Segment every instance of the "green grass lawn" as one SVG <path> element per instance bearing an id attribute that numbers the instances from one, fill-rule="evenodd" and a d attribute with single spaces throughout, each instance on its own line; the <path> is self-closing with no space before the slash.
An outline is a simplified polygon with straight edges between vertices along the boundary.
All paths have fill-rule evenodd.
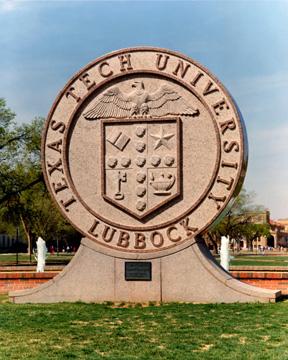
<path id="1" fill-rule="evenodd" d="M 256 256 L 237 256 L 233 259 L 231 260 L 230 264 L 232 265 L 236 265 L 241 266 L 239 265 L 262 266 L 288 266 L 288 256 L 271 256 L 267 255 L 267 256 L 258 255 Z"/>
<path id="2" fill-rule="evenodd" d="M 233 256 L 233 254 L 231 254 L 234 258 L 230 261 L 230 265 L 241 266 L 288 266 L 288 255 L 279 256 L 275 255 L 274 256 L 270 255 L 239 255 Z M 216 259 L 219 263 L 221 258 L 217 255 Z"/>
<path id="3" fill-rule="evenodd" d="M 257 266 L 288 266 L 288 254 L 283 256 L 261 255 L 237 255 L 230 261 L 230 265 Z M 72 254 L 60 253 L 59 254 L 49 255 L 46 261 L 47 264 L 68 264 L 73 256 Z M 9 263 L 14 264 L 16 263 L 16 254 L 0 254 L 0 266 L 4 265 Z M 19 254 L 19 264 L 29 264 L 29 255 L 25 254 Z M 32 263 L 36 265 L 36 261 L 33 254 L 32 259 Z M 215 258 L 220 262 L 219 256 Z"/>
<path id="4" fill-rule="evenodd" d="M 54 264 L 61 263 L 65 264 L 69 263 L 69 262 L 73 256 L 72 254 L 60 253 L 58 255 L 57 254 L 53 254 L 53 255 L 49 254 L 46 260 L 47 265 L 48 264 Z M 10 263 L 16 264 L 16 254 L 0 254 L 0 266 Z M 26 264 L 30 263 L 30 256 L 27 254 L 20 253 L 22 254 L 18 254 L 18 264 Z M 33 264 L 36 264 L 37 262 L 33 254 L 31 258 Z"/>
<path id="5" fill-rule="evenodd" d="M 243 266 L 267 266 L 271 267 L 276 266 L 281 266 L 285 267 L 288 266 L 288 255 L 278 256 L 264 255 L 266 256 L 258 255 L 237 255 L 230 261 L 230 265 Z M 46 261 L 46 265 L 65 265 L 69 263 L 73 256 L 72 254 L 61 253 L 59 254 L 49 255 Z M 0 254 L 0 266 L 11 265 L 16 265 L 16 254 Z M 30 264 L 29 255 L 25 254 L 19 254 L 18 265 L 26 265 Z M 36 265 L 36 261 L 33 255 L 32 258 L 32 264 Z M 219 263 L 221 258 L 217 255 L 216 259 Z"/>
<path id="6" fill-rule="evenodd" d="M 110 304 L 103 305 L 77 303 L 73 304 L 23 305 L 9 304 L 6 298 L 2 296 L 0 307 L 0 359 L 7 360 L 33 359 L 37 360 L 54 359 L 111 359 L 116 360 L 143 359 L 177 359 L 181 360 L 192 359 L 230 359 L 262 359 L 288 359 L 288 301 L 275 304 L 223 304 L 213 305 L 191 304 L 170 304 L 159 306 L 116 307 Z"/>

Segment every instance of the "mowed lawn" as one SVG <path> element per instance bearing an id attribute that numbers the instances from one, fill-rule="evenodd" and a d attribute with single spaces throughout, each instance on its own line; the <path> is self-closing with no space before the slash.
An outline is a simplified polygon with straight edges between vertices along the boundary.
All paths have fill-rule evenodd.
<path id="1" fill-rule="evenodd" d="M 255 255 L 250 255 L 252 254 L 246 255 L 233 255 L 233 253 L 229 254 L 231 255 L 230 265 L 235 266 L 270 266 L 268 267 L 275 266 L 288 266 L 288 254 L 282 255 L 259 255 L 261 254 Z M 220 262 L 220 257 L 219 255 L 215 257 L 216 261 Z"/>
<path id="2" fill-rule="evenodd" d="M 67 264 L 72 259 L 73 255 L 74 254 L 68 253 L 70 254 L 64 253 L 60 253 L 57 255 L 56 253 L 52 255 L 50 254 L 49 253 L 46 259 L 46 263 L 49 264 L 56 264 L 60 263 Z M 8 253 L 10 254 L 0 254 L 0 266 L 15 264 L 17 259 L 16 254 Z M 29 264 L 30 262 L 30 256 L 27 254 L 22 253 L 18 254 L 18 264 L 21 265 Z M 35 258 L 33 254 L 31 257 L 31 263 L 36 264 L 37 260 Z"/>
<path id="3" fill-rule="evenodd" d="M 17 305 L 8 303 L 6 298 L 2 297 L 0 308 L 0 359 L 35 359 L 39 360 L 50 359 L 109 359 L 114 360 L 143 359 L 177 359 L 181 360 L 190 359 L 260 359 L 288 359 L 288 301 L 274 304 L 220 304 L 216 305 L 190 304 L 166 304 L 159 306 L 116 306 L 112 304 L 97 304 L 69 303 L 42 305 Z"/>
<path id="4" fill-rule="evenodd" d="M 288 256 L 286 255 L 279 255 L 281 256 L 273 255 L 239 255 L 241 256 L 236 256 L 230 260 L 230 265 L 245 266 L 288 266 Z"/>
<path id="5" fill-rule="evenodd" d="M 250 266 L 288 266 L 288 254 L 278 255 L 271 255 L 268 253 L 264 255 L 257 254 L 253 255 L 242 255 L 244 254 L 233 256 L 233 253 L 231 253 L 232 258 L 229 265 Z M 72 258 L 74 254 L 60 253 L 57 256 L 56 252 L 54 255 L 49 254 L 46 260 L 46 264 L 50 265 L 57 264 L 68 264 Z M 16 264 L 16 254 L 0 254 L 0 266 L 12 264 Z M 18 261 L 19 265 L 29 264 L 29 255 L 20 253 L 18 257 Z M 36 261 L 33 254 L 31 258 L 33 264 L 35 265 Z M 215 257 L 217 261 L 221 261 L 219 255 Z"/>

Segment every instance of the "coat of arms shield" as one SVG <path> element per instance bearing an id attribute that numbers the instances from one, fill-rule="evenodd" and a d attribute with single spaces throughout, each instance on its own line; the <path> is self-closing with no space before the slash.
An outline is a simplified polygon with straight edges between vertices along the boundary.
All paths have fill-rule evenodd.
<path id="1" fill-rule="evenodd" d="M 180 195 L 181 186 L 180 181 L 181 161 L 180 140 L 180 118 L 147 118 L 112 119 L 102 120 L 102 195 L 104 199 L 129 214 L 139 219 L 143 219 Z"/>

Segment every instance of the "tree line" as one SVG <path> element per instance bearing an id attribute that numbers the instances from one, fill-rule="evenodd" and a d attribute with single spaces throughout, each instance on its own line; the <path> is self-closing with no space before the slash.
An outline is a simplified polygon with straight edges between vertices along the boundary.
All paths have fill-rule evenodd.
<path id="1" fill-rule="evenodd" d="M 212 246 L 215 253 L 217 253 L 220 245 L 221 237 L 224 236 L 229 236 L 230 242 L 233 242 L 235 247 L 240 251 L 240 244 L 242 240 L 246 240 L 248 249 L 253 251 L 253 241 L 261 237 L 266 237 L 270 236 L 270 225 L 265 219 L 257 220 L 258 214 L 266 215 L 266 211 L 264 207 L 260 205 L 256 205 L 254 202 L 255 197 L 255 193 L 246 191 L 243 187 L 240 193 L 236 198 L 235 201 L 223 219 L 219 220 L 205 235 L 206 242 Z"/>
<path id="2" fill-rule="evenodd" d="M 64 239 L 71 246 L 74 241 L 79 242 L 81 236 L 62 216 L 52 202 L 45 185 L 42 173 L 40 157 L 41 147 L 41 134 L 45 118 L 37 117 L 28 124 L 18 125 L 15 120 L 15 114 L 6 104 L 4 99 L 0 97 L 0 233 L 15 234 L 15 227 L 19 228 L 22 237 L 26 238 L 28 251 L 30 254 L 38 236 L 51 243 L 57 239 Z M 243 189 L 236 199 L 233 205 L 224 218 L 205 234 L 206 241 L 217 251 L 221 236 L 227 236 L 239 243 L 241 239 L 245 238 L 250 248 L 257 237 L 269 235 L 269 224 L 256 224 L 252 215 L 263 210 L 263 207 L 254 205 L 253 200 L 253 194 Z"/>
<path id="3" fill-rule="evenodd" d="M 62 216 L 52 202 L 45 185 L 42 173 L 40 157 L 41 147 L 41 134 L 45 118 L 37 117 L 28 124 L 18 125 L 15 120 L 15 114 L 6 104 L 4 99 L 0 97 L 0 233 L 5 233 L 15 237 L 15 230 L 18 226 L 22 238 L 27 239 L 27 250 L 30 254 L 39 235 L 49 243 L 53 243 L 57 239 L 68 243 L 79 242 L 80 235 Z"/>

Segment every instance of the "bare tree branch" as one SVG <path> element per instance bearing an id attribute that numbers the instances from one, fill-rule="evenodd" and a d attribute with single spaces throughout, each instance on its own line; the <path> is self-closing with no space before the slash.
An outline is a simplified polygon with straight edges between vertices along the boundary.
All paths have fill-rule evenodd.
<path id="1" fill-rule="evenodd" d="M 5 194 L 1 199 L 0 197 L 0 205 L 7 201 L 8 200 L 12 197 L 22 192 L 31 188 L 37 184 L 41 182 L 43 182 L 43 175 L 41 174 L 40 176 L 29 183 L 24 185 L 23 186 L 18 188 L 18 189 Z"/>
<path id="2" fill-rule="evenodd" d="M 3 144 L 0 144 L 0 150 L 1 150 L 13 142 L 18 141 L 24 138 L 26 135 L 24 132 L 23 134 L 13 137 L 8 140 Z"/>

